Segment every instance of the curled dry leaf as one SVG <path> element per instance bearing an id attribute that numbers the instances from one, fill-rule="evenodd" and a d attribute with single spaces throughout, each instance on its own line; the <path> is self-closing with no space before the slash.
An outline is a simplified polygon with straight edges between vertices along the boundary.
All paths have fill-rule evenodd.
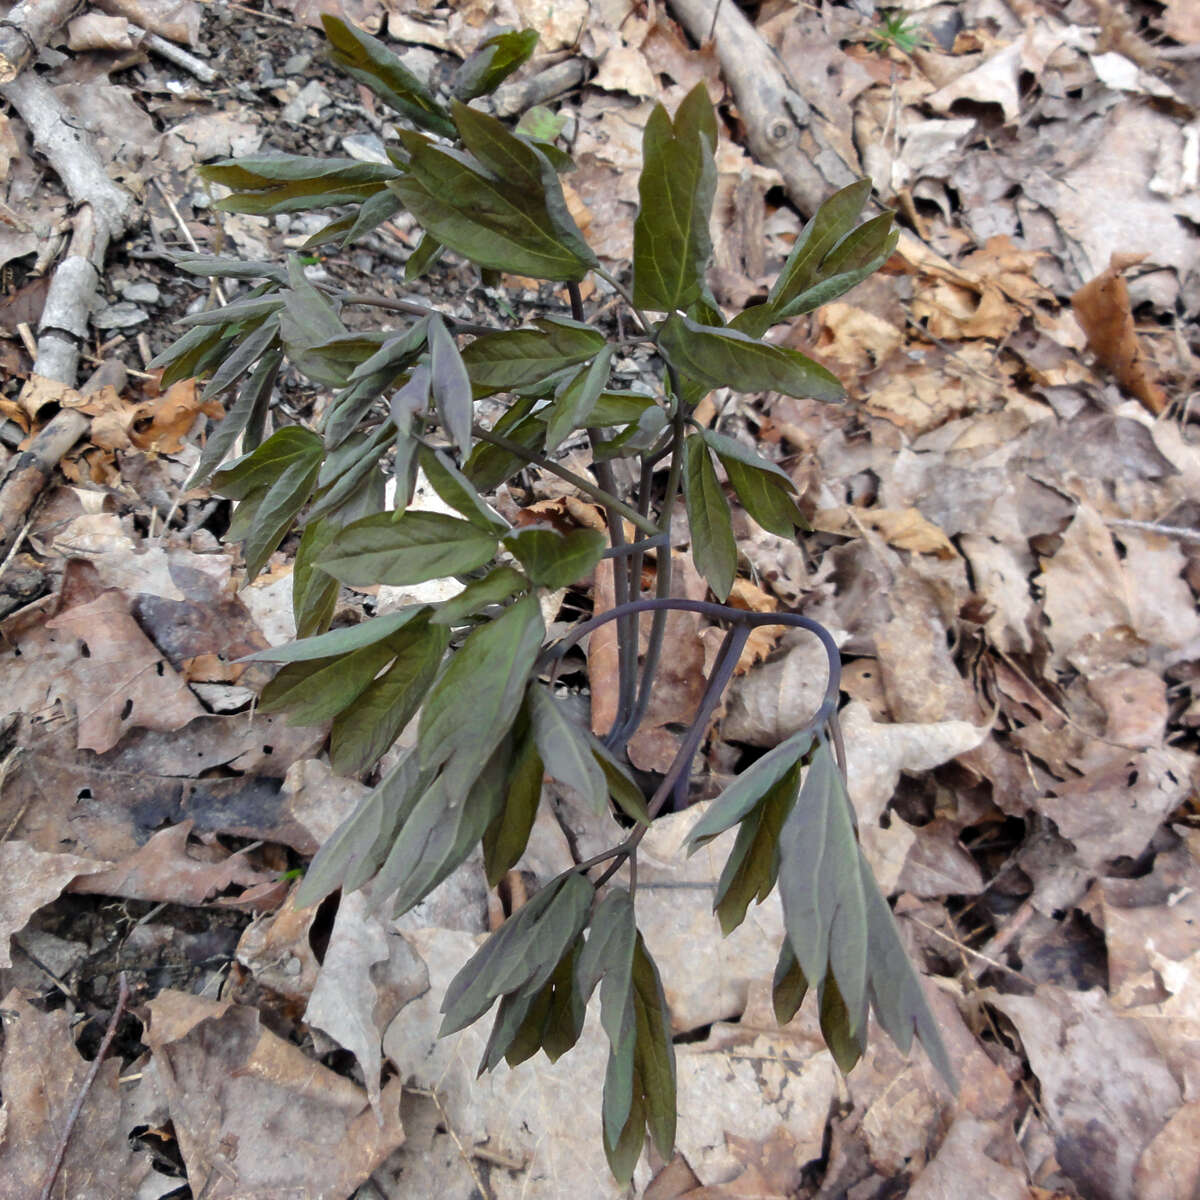
<path id="1" fill-rule="evenodd" d="M 1114 254 L 1107 270 L 1084 285 L 1071 298 L 1072 306 L 1087 335 L 1089 347 L 1129 394 L 1135 397 L 1151 412 L 1157 415 L 1166 408 L 1167 399 L 1136 333 L 1128 288 L 1122 272 L 1143 260 L 1145 255 L 1128 255 Z"/>

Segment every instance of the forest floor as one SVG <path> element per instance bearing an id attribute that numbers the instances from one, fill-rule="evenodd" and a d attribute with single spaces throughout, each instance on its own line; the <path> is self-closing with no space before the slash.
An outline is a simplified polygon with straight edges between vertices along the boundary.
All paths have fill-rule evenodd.
<path id="1" fill-rule="evenodd" d="M 699 415 L 787 469 L 814 530 L 796 545 L 738 518 L 740 603 L 797 610 L 826 623 L 841 646 L 849 784 L 864 848 L 918 964 L 961 1084 L 952 1096 L 918 1047 L 906 1058 L 875 1028 L 864 1061 L 844 1078 L 821 1041 L 811 1001 L 782 1029 L 771 1016 L 770 983 L 783 923 L 775 895 L 724 941 L 710 910 L 725 843 L 686 860 L 678 851 L 700 808 L 660 817 L 643 843 L 642 921 L 676 1022 L 680 1117 L 676 1159 L 640 1162 L 633 1192 L 647 1200 L 822 1197 L 1187 1199 L 1200 1193 L 1200 442 L 1200 11 L 1192 0 L 915 0 L 898 20 L 870 4 L 621 0 L 345 0 L 335 10 L 387 40 L 432 85 L 497 26 L 538 28 L 543 41 L 520 81 L 567 64 L 568 90 L 548 96 L 580 169 L 565 178 L 577 221 L 608 264 L 630 258 L 642 129 L 655 101 L 672 109 L 702 79 L 722 115 L 711 285 L 719 303 L 739 307 L 768 287 L 803 224 L 805 199 L 868 173 L 905 232 L 885 270 L 786 333 L 846 383 L 847 404 L 714 392 Z M 318 16 L 330 0 L 106 0 L 50 40 L 36 69 L 95 142 L 109 176 L 136 198 L 136 218 L 111 250 L 78 390 L 33 378 L 32 342 L 72 204 L 14 108 L 0 111 L 0 439 L 11 462 L 57 412 L 83 412 L 88 429 L 19 524 L 20 539 L 0 569 L 0 997 L 0 1200 L 40 1196 L 64 1131 L 70 1134 L 50 1195 L 92 1197 L 600 1198 L 620 1195 L 604 1164 L 598 1107 L 605 1047 L 594 1014 L 575 1052 L 473 1079 L 486 1032 L 435 1039 L 445 983 L 513 903 L 608 837 L 570 794 L 552 797 L 517 876 L 491 894 L 474 859 L 401 921 L 383 919 L 360 892 L 299 911 L 288 900 L 296 876 L 372 782 L 337 778 L 323 750 L 329 731 L 254 712 L 263 669 L 238 658 L 291 637 L 292 538 L 248 588 L 224 499 L 184 486 L 219 407 L 188 380 L 162 391 L 146 363 L 178 335 L 171 321 L 214 302 L 209 283 L 176 273 L 165 253 L 190 246 L 274 261 L 326 219 L 219 214 L 193 168 L 216 157 L 275 151 L 372 157 L 391 131 L 379 102 L 324 61 Z M 693 797 L 713 797 L 737 768 L 803 725 L 824 687 L 822 655 L 799 636 L 755 645 L 707 742 Z M 451 259 L 414 288 L 402 274 L 421 232 L 402 216 L 319 268 L 347 288 L 418 297 L 452 315 L 568 312 L 565 296 L 507 277 L 493 290 Z M 702 691 L 712 629 L 684 613 L 669 625 L 669 673 L 629 753 L 640 771 L 661 770 Z M 727 31 L 737 19 L 805 117 L 771 162 Z M 562 498 L 556 479 L 533 471 L 496 499 L 506 513 Z M 325 397 L 298 377 L 283 378 L 273 419 L 304 422 Z M 209 83 L 140 43 L 129 22 L 189 49 L 217 71 Z M 341 622 L 399 602 L 379 590 L 342 593 Z M 580 704 L 603 708 L 614 682 L 594 668 Z M 113 1018 L 115 1036 L 89 1089 L 84 1079 Z M 577 592 L 561 623 L 586 615 L 593 599 Z M 589 465 L 584 443 L 565 447 L 576 471 Z"/>

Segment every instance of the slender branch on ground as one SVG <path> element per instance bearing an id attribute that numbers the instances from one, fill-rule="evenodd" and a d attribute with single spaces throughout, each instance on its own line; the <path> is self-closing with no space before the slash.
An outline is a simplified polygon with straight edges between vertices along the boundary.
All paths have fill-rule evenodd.
<path id="1" fill-rule="evenodd" d="M 49 1200 L 61 1168 L 72 1132 L 78 1120 L 87 1097 L 103 1063 L 109 1052 L 121 1019 L 126 1009 L 130 993 L 125 972 L 120 972 L 117 1002 L 99 1048 L 73 1104 L 56 1146 L 54 1155 L 39 1195 L 40 1200 Z"/>

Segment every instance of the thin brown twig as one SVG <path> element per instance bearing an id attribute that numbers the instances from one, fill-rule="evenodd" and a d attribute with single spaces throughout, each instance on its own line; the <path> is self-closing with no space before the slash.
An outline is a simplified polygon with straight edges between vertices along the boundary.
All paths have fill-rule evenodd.
<path id="1" fill-rule="evenodd" d="M 448 1113 L 436 1089 L 405 1085 L 404 1090 L 431 1100 L 437 1109 L 447 1132 L 453 1140 L 479 1194 L 486 1200 L 491 1200 L 492 1193 L 485 1184 L 474 1163 L 473 1156 L 466 1148 L 456 1132 Z"/>
<path id="2" fill-rule="evenodd" d="M 71 1134 L 95 1079 L 110 1049 L 129 998 L 129 989 L 125 972 L 120 972 L 117 1002 L 102 1041 L 73 1105 L 59 1139 L 51 1165 L 40 1193 L 40 1200 L 49 1200 L 64 1159 Z"/>

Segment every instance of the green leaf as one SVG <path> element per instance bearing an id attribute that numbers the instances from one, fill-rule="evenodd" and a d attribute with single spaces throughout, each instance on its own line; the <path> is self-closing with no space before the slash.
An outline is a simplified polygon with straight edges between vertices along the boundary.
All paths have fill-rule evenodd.
<path id="1" fill-rule="evenodd" d="M 335 717 L 331 733 L 330 761 L 335 774 L 353 776 L 370 768 L 390 748 L 417 711 L 436 676 L 449 640 L 449 629 L 432 625 L 427 617 L 422 617 L 390 637 L 387 644 L 395 654 L 395 660 L 382 675 L 372 681 L 353 703 Z"/>
<path id="2" fill-rule="evenodd" d="M 419 452 L 419 462 L 430 484 L 439 497 L 475 527 L 496 537 L 511 528 L 482 498 L 471 483 L 444 454 L 423 446 Z"/>
<path id="3" fill-rule="evenodd" d="M 330 58 L 332 63 L 369 88 L 394 110 L 422 128 L 445 137 L 454 137 L 454 126 L 445 110 L 430 94 L 423 84 L 383 42 L 365 33 L 340 18 L 324 13 L 321 18 L 325 33 L 331 45 Z"/>
<path id="4" fill-rule="evenodd" d="M 416 755 L 410 753 L 401 759 L 374 789 L 363 798 L 352 812 L 322 845 L 309 867 L 295 895 L 295 907 L 302 908 L 314 905 L 339 887 L 349 892 L 364 884 L 384 861 L 396 829 L 405 817 L 419 794 L 420 779 L 416 767 Z"/>
<path id="5" fill-rule="evenodd" d="M 321 556 L 339 532 L 338 525 L 332 520 L 309 521 L 304 528 L 293 567 L 292 586 L 292 606 L 298 639 L 307 639 L 326 632 L 333 616 L 340 588 L 338 582 L 315 565 L 315 560 Z"/>
<path id="6" fill-rule="evenodd" d="M 401 436 L 405 437 L 410 434 L 414 417 L 418 417 L 428 409 L 431 387 L 431 371 L 427 364 L 422 363 L 416 366 L 403 386 L 392 396 L 389 407 L 393 423 Z"/>
<path id="7" fill-rule="evenodd" d="M 249 298 L 183 317 L 175 323 L 181 327 L 224 325 L 234 326 L 241 322 L 251 322 L 273 314 L 283 309 L 285 302 L 284 297 L 276 293 L 265 296 Z"/>
<path id="8" fill-rule="evenodd" d="M 425 606 L 414 606 L 315 636 L 305 636 L 300 640 L 256 652 L 238 661 L 249 662 L 263 661 L 285 663 L 313 661 L 352 653 L 367 646 L 376 644 L 390 637 L 427 610 Z"/>
<path id="9" fill-rule="evenodd" d="M 909 1051 L 914 1033 L 918 1036 L 932 1063 L 953 1090 L 958 1088 L 954 1072 L 918 976 L 905 950 L 893 913 L 880 891 L 869 866 L 860 850 L 858 866 L 865 900 L 868 935 L 868 957 L 870 965 L 869 993 L 871 1005 L 880 1024 L 904 1054 Z"/>
<path id="10" fill-rule="evenodd" d="M 644 1095 L 633 1064 L 633 1047 L 629 1046 L 620 1053 L 614 1050 L 610 1055 L 603 1096 L 604 1146 L 607 1160 L 614 1177 L 621 1186 L 628 1186 L 645 1141 L 646 1109 Z M 615 1138 L 609 1135 L 615 1112 L 626 1111 L 625 1121 Z M 627 1073 L 631 1076 L 628 1088 L 609 1080 L 622 1077 Z M 624 1104 L 620 1097 L 628 1097 Z"/>
<path id="11" fill-rule="evenodd" d="M 812 731 L 803 730 L 793 735 L 754 762 L 733 781 L 710 806 L 699 822 L 694 826 L 686 844 L 690 854 L 743 819 L 778 782 L 808 753 L 813 741 Z"/>
<path id="12" fill-rule="evenodd" d="M 761 336 L 772 324 L 811 310 L 841 295 L 880 267 L 892 253 L 899 237 L 889 212 L 855 227 L 855 222 L 870 192 L 871 182 L 864 178 L 828 197 L 800 234 L 765 303 L 747 309 L 733 320 L 733 327 L 752 336 Z"/>
<path id="13" fill-rule="evenodd" d="M 476 395 L 486 395 L 499 391 L 509 391 L 541 382 L 557 372 L 597 356 L 606 346 L 605 338 L 599 331 L 572 321 L 546 318 L 535 322 L 537 329 L 523 329 L 482 335 L 469 344 L 462 353 Z"/>
<path id="14" fill-rule="evenodd" d="M 179 269 L 191 275 L 213 278 L 233 278 L 241 280 L 268 279 L 278 283 L 286 282 L 286 270 L 277 263 L 245 260 L 196 252 L 183 252 L 169 255 L 171 262 Z"/>
<path id="15" fill-rule="evenodd" d="M 546 433 L 546 451 L 554 451 L 574 431 L 587 426 L 592 412 L 609 379 L 613 349 L 612 345 L 605 345 L 590 365 L 580 370 L 575 376 L 557 395 L 551 408 Z"/>
<path id="16" fill-rule="evenodd" d="M 775 885 L 779 867 L 779 835 L 786 818 L 796 800 L 802 768 L 798 762 L 763 798 L 741 823 L 735 843 L 719 880 L 714 900 L 714 907 L 726 936 L 743 922 L 750 901 L 764 901 Z"/>
<path id="17" fill-rule="evenodd" d="M 561 134 L 566 124 L 567 118 L 565 114 L 554 111 L 543 105 L 534 105 L 522 114 L 516 128 L 517 134 L 522 134 L 540 143 L 553 143 Z"/>
<path id="18" fill-rule="evenodd" d="M 432 619 L 433 624 L 451 626 L 491 605 L 498 604 L 513 596 L 529 590 L 530 581 L 516 569 L 506 566 L 495 568 L 481 578 L 471 581 L 460 593 L 438 604 Z"/>
<path id="19" fill-rule="evenodd" d="M 202 376 L 216 362 L 223 358 L 233 339 L 233 333 L 220 329 L 202 328 L 190 329 L 151 360 L 148 365 L 149 369 L 164 368 L 162 387 L 169 387 L 171 383 L 183 379 Z"/>
<path id="20" fill-rule="evenodd" d="M 523 709 L 513 727 L 514 748 L 510 766 L 505 800 L 501 812 L 486 831 L 483 842 L 485 872 L 489 886 L 495 887 L 523 854 L 533 827 L 541 797 L 544 769 L 537 747 L 527 710 Z"/>
<path id="21" fill-rule="evenodd" d="M 899 236 L 892 213 L 886 213 L 867 222 L 850 233 L 830 253 L 822 265 L 823 278 L 791 302 L 783 312 L 788 317 L 811 311 L 845 293 L 882 266 L 895 250 Z"/>
<path id="22" fill-rule="evenodd" d="M 539 189 L 534 193 L 507 179 L 499 179 L 479 168 L 466 153 L 436 146 L 413 135 L 405 139 L 411 155 L 408 174 L 388 184 L 427 232 L 444 244 L 482 267 L 551 280 L 579 280 L 597 261 L 568 214 L 558 179 L 551 164 L 536 150 L 508 134 L 510 140 L 541 161 L 542 176 Z"/>
<path id="23" fill-rule="evenodd" d="M 481 42 L 475 52 L 464 61 L 455 73 L 452 84 L 454 95 L 463 102 L 494 92 L 506 78 L 522 66 L 532 55 L 540 37 L 533 28 L 519 31 L 508 30 L 495 35 Z"/>
<path id="24" fill-rule="evenodd" d="M 600 427 L 620 426 L 639 423 L 648 410 L 659 408 L 653 397 L 632 392 L 603 392 L 598 398 L 590 415 L 591 426 Z"/>
<path id="25" fill-rule="evenodd" d="M 712 388 L 726 386 L 745 392 L 774 390 L 788 395 L 835 402 L 845 395 L 842 385 L 833 374 L 797 351 L 759 341 L 735 330 L 698 325 L 687 317 L 674 314 L 665 321 L 658 334 L 658 346 L 676 369 L 689 378 Z"/>
<path id="26" fill-rule="evenodd" d="M 192 363 L 191 369 L 198 376 L 219 361 L 202 393 L 202 401 L 219 395 L 237 382 L 264 355 L 273 354 L 277 350 L 280 336 L 280 320 L 273 316 L 265 319 L 258 327 L 251 329 L 227 355 L 221 353 L 234 338 L 221 338 L 205 358 Z M 176 372 L 182 366 L 177 361 L 163 377 L 163 385 L 169 386 L 166 382 L 169 376 L 173 380 L 187 376 Z"/>
<path id="27" fill-rule="evenodd" d="M 551 1062 L 555 1062 L 575 1045 L 582 1031 L 586 1014 L 586 1008 L 575 982 L 575 969 L 580 950 L 578 939 L 565 956 L 551 981 L 553 990 L 541 1033 L 541 1046 Z"/>
<path id="28" fill-rule="evenodd" d="M 444 772 L 437 776 L 417 801 L 397 836 L 377 878 L 376 887 L 380 895 L 392 895 L 394 914 L 399 916 L 419 903 L 466 859 L 496 814 L 503 799 L 502 784 L 508 747 L 500 744 L 488 761 L 479 768 L 469 792 L 450 793 Z"/>
<path id="29" fill-rule="evenodd" d="M 412 282 L 424 276 L 440 258 L 445 246 L 425 231 L 416 249 L 405 263 L 404 275 L 406 282 Z"/>
<path id="30" fill-rule="evenodd" d="M 531 684 L 527 693 L 527 700 L 535 741 L 546 772 L 556 780 L 574 789 L 597 814 L 605 813 L 607 807 L 608 791 L 605 774 L 593 754 L 587 733 L 567 716 L 562 703 L 554 699 L 548 689 L 535 682 Z"/>
<path id="31" fill-rule="evenodd" d="M 820 278 L 822 263 L 836 244 L 851 231 L 871 191 L 871 179 L 863 178 L 843 188 L 826 199 L 801 231 L 783 268 L 770 291 L 767 303 L 775 312 L 782 312 Z"/>
<path id="32" fill-rule="evenodd" d="M 463 455 L 469 454 L 471 447 L 471 429 L 473 413 L 473 400 L 471 382 L 457 345 L 440 316 L 429 317 L 428 336 L 430 350 L 431 390 L 441 426 Z"/>
<path id="33" fill-rule="evenodd" d="M 742 506 L 761 527 L 783 538 L 793 538 L 796 528 L 807 528 L 805 520 L 788 490 L 778 483 L 776 476 L 745 465 L 736 459 L 722 458 L 730 482 Z"/>
<path id="34" fill-rule="evenodd" d="M 370 356 L 355 365 L 347 380 L 347 386 L 335 398 L 322 422 L 328 447 L 334 450 L 359 427 L 389 388 L 398 380 L 424 349 L 428 327 L 426 320 L 421 319 L 408 329 L 394 335 L 387 335 L 387 340 Z M 425 391 L 418 406 L 423 410 L 428 404 L 428 369 L 425 373 Z"/>
<path id="35" fill-rule="evenodd" d="M 383 424 L 370 434 L 363 433 L 348 439 L 327 456 L 317 481 L 319 489 L 324 489 L 308 512 L 307 519 L 313 521 L 334 513 L 341 525 L 349 523 L 342 511 L 357 495 L 372 473 L 379 475 L 380 460 L 389 448 L 393 438 L 393 430 L 389 424 Z"/>
<path id="36" fill-rule="evenodd" d="M 676 1070 L 669 1011 L 657 968 L 639 933 L 636 944 L 633 965 L 633 979 L 637 1028 L 637 1065 L 646 1104 L 646 1120 L 653 1141 L 664 1161 L 669 1161 L 673 1153 L 676 1129 Z"/>
<path id="37" fill-rule="evenodd" d="M 452 104 L 452 114 L 465 148 L 498 180 L 513 187 L 530 202 L 536 197 L 541 203 L 546 225 L 561 249 L 566 250 L 585 266 L 596 266 L 597 259 L 569 213 L 557 172 L 548 155 L 548 151 L 513 133 L 500 120 L 456 100 Z"/>
<path id="38" fill-rule="evenodd" d="M 551 881 L 493 934 L 457 974 L 448 987 L 441 1008 L 444 1018 L 439 1037 L 458 1031 L 477 1020 L 501 996 L 516 993 L 532 996 L 544 987 L 585 926 L 595 893 L 589 881 L 579 872 L 569 871 Z"/>
<path id="39" fill-rule="evenodd" d="M 861 1058 L 864 1050 L 865 1028 L 856 1036 L 852 1029 L 852 1019 L 839 990 L 833 974 L 828 973 L 819 988 L 819 1020 L 823 1037 L 839 1069 L 847 1074 Z"/>
<path id="40" fill-rule="evenodd" d="M 292 426 L 280 430 L 253 452 L 214 476 L 213 487 L 223 494 L 241 501 L 227 536 L 233 539 L 245 538 L 243 551 L 248 583 L 259 573 L 290 528 L 294 519 L 311 495 L 324 453 L 324 445 L 320 437 L 303 428 Z"/>
<path id="41" fill-rule="evenodd" d="M 603 743 L 589 733 L 590 747 L 606 778 L 609 794 L 625 814 L 641 824 L 649 825 L 651 820 L 643 792 L 625 766 L 617 761 Z"/>
<path id="42" fill-rule="evenodd" d="M 455 802 L 470 789 L 484 762 L 512 726 L 519 710 L 529 674 L 541 645 L 544 628 L 537 600 L 528 596 L 516 602 L 499 617 L 480 626 L 467 637 L 435 685 L 422 711 L 419 742 L 422 765 L 430 768 L 443 764 L 451 799 Z"/>
<path id="43" fill-rule="evenodd" d="M 495 987 L 496 975 L 514 962 L 520 962 L 536 937 L 538 923 L 568 878 L 569 873 L 556 877 L 543 887 L 520 909 L 506 920 L 483 944 L 459 971 L 448 986 L 440 1008 L 444 1020 L 437 1036 L 443 1037 L 467 1027 L 485 1013 L 501 993 Z"/>
<path id="44" fill-rule="evenodd" d="M 804 528 L 804 520 L 790 494 L 795 486 L 783 470 L 741 443 L 705 428 L 700 434 L 708 446 L 717 454 L 742 505 L 754 520 L 764 528 L 780 536 L 790 538 L 797 527 Z"/>
<path id="45" fill-rule="evenodd" d="M 797 961 L 786 935 L 781 946 L 773 982 L 773 1006 L 777 1022 L 781 1025 L 785 1025 L 791 1021 L 802 1004 L 808 989 L 808 983 Z"/>
<path id="46" fill-rule="evenodd" d="M 209 436 L 193 473 L 186 484 L 188 488 L 197 487 L 204 483 L 222 463 L 238 439 L 250 426 L 264 422 L 283 357 L 280 351 L 268 351 L 259 360 L 250 377 L 240 390 L 237 401 Z M 256 446 L 248 446 L 249 451 Z"/>
<path id="47" fill-rule="evenodd" d="M 709 225 L 716 185 L 714 154 L 717 138 L 716 118 L 703 81 L 691 90 L 680 106 L 673 123 L 662 105 L 656 105 L 645 127 L 643 146 L 643 167 L 639 182 L 640 206 L 634 229 L 634 303 L 643 308 L 667 312 L 686 308 L 700 296 L 712 247 Z"/>
<path id="48" fill-rule="evenodd" d="M 390 513 L 382 513 L 353 522 L 343 530 L 331 552 L 319 562 L 320 567 L 344 583 L 354 586 L 371 586 L 379 583 L 402 586 L 474 570 L 491 559 L 497 548 L 496 537 L 466 522 L 440 513 L 413 511 L 396 518 Z"/>
<path id="49" fill-rule="evenodd" d="M 700 436 L 690 436 L 684 442 L 685 458 L 683 476 L 684 493 L 692 544 L 692 554 L 697 568 L 707 581 L 719 600 L 724 601 L 732 588 L 737 566 L 737 548 L 733 533 L 731 511 L 716 475 L 705 441 Z"/>
<path id="50" fill-rule="evenodd" d="M 630 1024 L 634 1017 L 632 1005 L 632 976 L 637 933 L 633 900 L 626 889 L 613 885 L 593 913 L 587 941 L 578 959 L 576 973 L 580 994 L 585 1004 L 602 979 L 604 983 L 601 997 L 602 1025 L 611 1043 L 620 1044 L 631 1031 Z"/>
<path id="51" fill-rule="evenodd" d="M 817 743 L 797 801 L 784 824 L 779 841 L 781 860 L 779 885 L 788 939 L 807 980 L 824 980 L 827 970 L 832 971 L 851 1017 L 851 1034 L 858 1037 L 865 1023 L 868 952 L 868 921 L 850 805 L 842 777 L 826 743 Z"/>
<path id="52" fill-rule="evenodd" d="M 548 526 L 529 526 L 509 533 L 502 539 L 505 546 L 518 560 L 534 584 L 551 589 L 568 586 L 587 576 L 601 559 L 607 544 L 606 536 L 598 530 L 577 529 L 565 535 Z"/>
<path id="53" fill-rule="evenodd" d="M 404 643 L 403 635 L 397 635 L 395 646 L 392 638 L 366 646 L 347 655 L 287 664 L 263 690 L 258 707 L 261 713 L 289 711 L 289 726 L 318 724 L 331 719 L 349 707 L 367 688 L 385 666 L 392 661 Z"/>
<path id="54" fill-rule="evenodd" d="M 264 215 L 290 213 L 344 204 L 359 204 L 379 193 L 387 181 L 398 177 L 398 170 L 389 164 L 364 162 L 349 158 L 318 158 L 295 155 L 261 155 L 228 159 L 195 167 L 201 178 L 230 188 L 233 194 L 215 202 L 218 211 Z"/>

